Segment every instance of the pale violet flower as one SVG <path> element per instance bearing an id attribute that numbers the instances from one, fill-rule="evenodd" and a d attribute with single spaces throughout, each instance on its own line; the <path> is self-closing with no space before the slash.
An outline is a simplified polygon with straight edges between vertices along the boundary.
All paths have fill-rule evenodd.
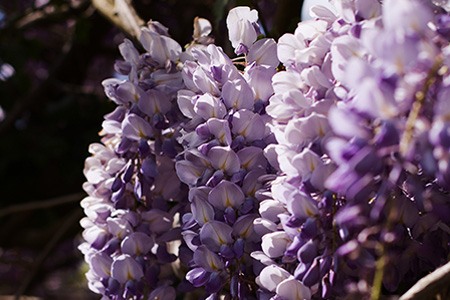
<path id="1" fill-rule="evenodd" d="M 271 258 L 275 258 L 283 256 L 284 252 L 285 252 L 288 245 L 291 241 L 288 235 L 283 231 L 275 231 L 277 232 L 270 233 L 263 236 L 262 241 L 262 250 L 267 256 Z"/>
<path id="2" fill-rule="evenodd" d="M 276 265 L 269 265 L 262 270 L 259 275 L 256 279 L 256 283 L 261 287 L 273 293 L 276 289 L 278 284 L 284 280 L 290 278 L 291 274 L 282 268 Z"/>
<path id="3" fill-rule="evenodd" d="M 307 300 L 311 299 L 311 293 L 310 289 L 303 284 L 288 272 L 282 268 L 276 265 L 272 264 L 264 268 L 256 279 L 256 283 L 265 291 L 267 291 L 271 294 L 275 294 L 279 297 L 283 299 L 290 300 L 299 300 L 297 299 Z"/>
<path id="4" fill-rule="evenodd" d="M 276 290 L 276 294 L 283 299 L 289 300 L 293 300 L 302 299 L 307 300 L 311 299 L 311 293 L 310 289 L 303 284 L 298 280 L 293 277 L 284 280 L 278 284 Z"/>
<path id="5" fill-rule="evenodd" d="M 243 53 L 247 53 L 248 49 L 256 40 L 258 36 L 259 32 L 257 21 L 258 19 L 258 13 L 256 10 L 252 10 L 248 7 L 237 7 L 230 10 L 228 15 L 226 21 L 228 29 L 229 37 L 233 47 L 238 54 Z"/>
<path id="6" fill-rule="evenodd" d="M 335 8 L 332 4 L 331 5 L 329 0 L 305 0 L 303 2 L 301 14 L 301 20 L 303 21 L 311 19 L 315 17 L 314 11 L 318 9 L 318 7 L 324 10 L 327 9 L 331 12 L 337 13 Z"/>

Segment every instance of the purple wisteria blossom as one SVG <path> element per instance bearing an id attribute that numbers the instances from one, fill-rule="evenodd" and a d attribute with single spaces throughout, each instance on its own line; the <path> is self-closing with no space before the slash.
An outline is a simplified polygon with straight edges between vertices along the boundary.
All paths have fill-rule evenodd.
<path id="1" fill-rule="evenodd" d="M 365 1 L 336 1 L 333 12 L 324 7 L 312 7 L 311 12 L 313 19 L 300 23 L 294 34 L 286 34 L 278 41 L 278 56 L 287 70 L 273 75 L 274 93 L 266 110 L 273 119 L 272 130 L 278 142 L 265 148 L 266 158 L 281 172 L 260 206 L 260 218 L 255 221 L 255 231 L 263 233 L 261 250 L 251 254 L 265 264 L 287 272 L 282 278 L 291 276 L 309 288 L 313 299 L 332 298 L 350 294 L 364 297 L 382 291 L 395 292 L 400 284 L 411 285 L 427 271 L 446 262 L 450 237 L 448 212 L 450 205 L 448 194 L 448 170 L 447 122 L 443 120 L 449 111 L 442 105 L 446 101 L 448 69 L 446 55 L 448 44 L 441 16 L 434 15 L 432 10 L 418 1 Z M 283 282 L 274 275 L 270 284 L 258 282 L 267 297 L 282 297 L 277 287 Z"/>
<path id="2" fill-rule="evenodd" d="M 90 150 L 92 156 L 86 160 L 85 171 L 87 181 L 83 187 L 89 196 L 81 202 L 87 216 L 81 221 L 85 242 L 80 247 L 90 268 L 87 277 L 92 290 L 110 299 L 146 299 L 160 295 L 161 299 L 175 299 L 177 293 L 175 283 L 182 281 L 182 275 L 177 276 L 173 271 L 178 251 L 177 246 L 182 238 L 175 219 L 184 211 L 186 195 L 175 172 L 174 156 L 181 150 L 176 140 L 178 130 L 176 125 L 181 115 L 175 105 L 177 91 L 183 87 L 181 73 L 177 65 L 180 61 L 181 47 L 167 35 L 167 29 L 157 22 L 151 22 L 147 28 L 143 28 L 140 40 L 143 47 L 147 52 L 140 54 L 128 39 L 119 48 L 124 60 L 116 63 L 117 72 L 128 76 L 128 80 L 108 79 L 103 82 L 106 96 L 118 105 L 113 112 L 105 116 L 102 133 L 102 144 L 92 144 Z"/>
<path id="3" fill-rule="evenodd" d="M 248 7 L 236 7 L 231 10 L 228 15 L 226 21 L 228 29 L 229 37 L 236 54 L 248 53 L 250 46 L 256 41 L 258 36 L 260 32 L 258 22 L 258 13 L 256 10 L 252 10 Z"/>
<path id="4" fill-rule="evenodd" d="M 237 53 L 246 53 L 246 57 L 237 58 L 245 68 L 242 72 L 231 59 L 225 55 L 221 48 L 211 44 L 205 49 L 192 51 L 193 60 L 186 62 L 183 69 L 183 78 L 188 89 L 178 91 L 178 104 L 182 112 L 189 120 L 183 126 L 183 134 L 180 140 L 185 149 L 176 163 L 177 174 L 182 181 L 190 186 L 189 197 L 191 212 L 183 216 L 182 233 L 189 248 L 187 255 L 191 268 L 186 277 L 194 287 L 204 287 L 205 294 L 211 299 L 221 295 L 228 295 L 235 299 L 255 299 L 257 290 L 254 280 L 257 274 L 255 270 L 258 266 L 250 256 L 251 252 L 259 249 L 260 237 L 254 232 L 253 223 L 257 216 L 259 202 L 255 195 L 262 185 L 258 178 L 270 172 L 270 168 L 263 154 L 264 147 L 273 140 L 266 124 L 268 118 L 264 110 L 269 98 L 273 93 L 270 82 L 279 61 L 275 59 L 276 43 L 270 39 L 257 40 L 256 28 L 257 12 L 246 7 L 238 7 L 231 10 L 227 20 L 231 41 Z"/>

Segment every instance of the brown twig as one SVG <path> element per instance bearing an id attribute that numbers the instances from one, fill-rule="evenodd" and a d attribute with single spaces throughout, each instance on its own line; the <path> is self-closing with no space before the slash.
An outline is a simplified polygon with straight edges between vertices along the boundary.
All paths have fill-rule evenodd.
<path id="1" fill-rule="evenodd" d="M 67 195 L 46 200 L 29 202 L 23 204 L 15 205 L 0 209 L 0 217 L 19 212 L 27 211 L 31 210 L 42 209 L 61 205 L 69 203 L 78 202 L 86 193 L 75 193 L 73 194 Z"/>
<path id="2" fill-rule="evenodd" d="M 69 4 L 63 5 L 60 7 L 53 7 L 53 9 L 46 10 L 44 9 L 39 9 L 31 12 L 18 19 L 16 23 L 15 22 L 15 27 L 19 29 L 26 29 L 30 27 L 35 26 L 41 23 L 46 23 L 53 20 L 59 21 L 71 16 L 78 15 L 83 12 L 87 10 L 90 5 L 90 1 L 86 0 L 75 7 Z"/>
<path id="3" fill-rule="evenodd" d="M 91 0 L 94 7 L 103 15 L 119 28 L 130 36 L 134 38 L 139 38 L 140 34 L 140 27 L 144 25 L 145 23 L 138 15 L 132 5 L 130 0 Z"/>
<path id="4" fill-rule="evenodd" d="M 39 254 L 33 264 L 32 268 L 19 287 L 16 293 L 16 299 L 20 299 L 21 295 L 22 295 L 26 292 L 34 278 L 41 266 L 44 261 L 50 253 L 70 227 L 75 223 L 81 218 L 82 212 L 80 209 L 76 209 L 70 216 L 68 216 L 45 246 L 43 250 Z"/>
<path id="5" fill-rule="evenodd" d="M 450 285 L 450 261 L 448 263 L 426 276 L 421 279 L 412 287 L 404 294 L 398 300 L 409 300 L 432 299 L 441 291 L 445 288 L 448 288 Z"/>

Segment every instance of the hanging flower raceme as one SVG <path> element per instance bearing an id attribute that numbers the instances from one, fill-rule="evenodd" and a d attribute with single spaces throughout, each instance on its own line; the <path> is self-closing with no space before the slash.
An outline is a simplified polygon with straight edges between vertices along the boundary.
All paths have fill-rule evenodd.
<path id="1" fill-rule="evenodd" d="M 334 253 L 336 239 L 333 229 L 333 214 L 342 205 L 323 184 L 336 167 L 325 153 L 324 144 L 331 134 L 328 119 L 328 111 L 339 98 L 335 93 L 334 80 L 331 70 L 331 58 L 330 49 L 332 41 L 345 31 L 337 21 L 338 17 L 332 12 L 323 7 L 315 7 L 313 11 L 317 19 L 299 23 L 294 34 L 286 34 L 280 38 L 277 47 L 278 56 L 287 70 L 274 75 L 272 80 L 275 93 L 271 98 L 266 112 L 273 118 L 271 128 L 275 135 L 278 143 L 268 146 L 265 150 L 266 155 L 273 166 L 280 170 L 281 174 L 272 184 L 270 195 L 261 204 L 259 211 L 261 217 L 257 219 L 257 231 L 262 232 L 262 250 L 254 252 L 253 256 L 267 266 L 261 273 L 257 281 L 264 295 L 286 299 L 309 299 L 313 296 L 328 298 L 332 293 L 333 287 L 339 280 L 340 275 L 335 270 L 336 263 Z M 280 272 L 286 274 L 280 278 L 274 275 Z M 340 26 L 333 29 L 333 23 Z"/>
<path id="2" fill-rule="evenodd" d="M 176 164 L 177 174 L 182 181 L 190 186 L 189 198 L 192 213 L 183 215 L 183 235 L 189 247 L 192 268 L 187 274 L 187 279 L 196 287 L 205 287 L 206 295 L 229 295 L 237 299 L 250 299 L 256 297 L 254 261 L 248 254 L 259 248 L 260 239 L 253 229 L 253 222 L 256 218 L 259 204 L 254 194 L 262 185 L 257 179 L 271 171 L 263 154 L 264 147 L 271 142 L 271 136 L 266 124 L 265 107 L 273 91 L 270 82 L 278 63 L 276 56 L 276 43 L 270 39 L 257 39 L 256 27 L 257 12 L 246 7 L 238 7 L 230 11 L 227 22 L 232 43 L 236 48 L 236 53 L 246 53 L 246 57 L 238 57 L 232 61 L 218 46 L 210 45 L 205 49 L 192 51 L 193 60 L 184 62 L 183 78 L 187 88 L 178 92 L 178 102 L 180 109 L 189 120 L 183 127 L 183 135 L 180 140 L 185 149 Z"/>
<path id="3" fill-rule="evenodd" d="M 102 133 L 102 144 L 91 145 L 92 156 L 86 160 L 85 173 L 88 180 L 84 187 L 89 196 L 81 202 L 87 216 L 81 223 L 85 229 L 83 235 L 86 242 L 80 246 L 90 267 L 88 278 L 92 290 L 113 299 L 146 299 L 164 295 L 164 299 L 174 299 L 176 295 L 174 283 L 183 280 L 174 274 L 171 264 L 175 264 L 177 249 L 173 247 L 180 243 L 181 236 L 175 220 L 184 211 L 186 195 L 175 172 L 173 159 L 179 151 L 176 140 L 178 130 L 176 125 L 182 117 L 176 106 L 176 92 L 184 86 L 178 64 L 182 53 L 179 45 L 167 35 L 167 29 L 157 22 L 151 22 L 148 27 L 142 29 L 140 40 L 146 53 L 140 54 L 128 39 L 119 48 L 124 59 L 116 63 L 116 71 L 129 79 L 123 80 L 114 78 L 103 81 L 106 94 L 117 106 L 113 112 L 105 116 Z"/>
<path id="4" fill-rule="evenodd" d="M 261 203 L 258 230 L 264 232 L 262 250 L 252 254 L 268 266 L 260 276 L 285 271 L 290 275 L 260 285 L 268 294 L 282 296 L 281 284 L 292 276 L 311 289 L 313 297 L 328 298 L 350 293 L 365 295 L 380 292 L 382 284 L 388 291 L 395 292 L 400 283 L 411 284 L 421 277 L 425 269 L 432 270 L 445 262 L 448 252 L 448 217 L 439 212 L 449 210 L 446 152 L 443 116 L 447 112 L 442 106 L 448 73 L 445 59 L 448 40 L 438 31 L 445 32 L 430 8 L 418 2 L 384 1 L 383 6 L 377 1 L 337 1 L 334 12 L 320 6 L 312 9 L 314 20 L 299 23 L 295 34 L 286 34 L 278 41 L 278 56 L 287 69 L 273 76 L 274 94 L 266 111 L 274 118 L 273 130 L 279 143 L 265 148 L 267 158 L 284 174 L 272 183 L 271 197 Z M 438 248 L 436 256 L 429 252 Z"/>
<path id="5" fill-rule="evenodd" d="M 382 263 L 384 272 L 383 285 L 387 290 L 395 291 L 400 283 L 411 284 L 421 277 L 425 269 L 433 270 L 447 260 L 449 231 L 442 228 L 448 226 L 450 219 L 440 213 L 449 209 L 447 171 L 445 167 L 439 169 L 439 146 L 431 144 L 433 132 L 429 128 L 441 120 L 439 109 L 442 104 L 441 94 L 447 89 L 445 81 L 448 76 L 448 66 L 443 62 L 448 40 L 436 30 L 439 16 L 435 16 L 430 8 L 418 1 L 385 1 L 381 10 L 381 15 L 376 26 L 357 35 L 351 47 L 360 50 L 361 56 L 345 56 L 347 41 L 337 39 L 332 47 L 337 57 L 343 57 L 336 64 L 335 77 L 346 90 L 342 97 L 346 101 L 331 111 L 329 116 L 330 124 L 337 136 L 327 141 L 328 154 L 339 167 L 327 180 L 326 186 L 346 198 L 349 207 L 338 214 L 336 218 L 343 231 L 341 236 L 346 243 L 337 250 L 344 259 L 361 270 L 373 270 Z M 355 225 L 348 210 L 361 210 L 366 217 L 365 223 Z M 367 259 L 353 259 L 358 253 L 366 253 Z M 344 131 L 342 127 L 359 128 L 358 132 Z M 430 253 L 429 248 L 437 249 L 435 253 Z M 370 277 L 365 280 L 370 283 L 374 280 Z M 431 204 L 427 197 L 434 198 Z M 351 69 L 355 72 L 349 77 Z"/>

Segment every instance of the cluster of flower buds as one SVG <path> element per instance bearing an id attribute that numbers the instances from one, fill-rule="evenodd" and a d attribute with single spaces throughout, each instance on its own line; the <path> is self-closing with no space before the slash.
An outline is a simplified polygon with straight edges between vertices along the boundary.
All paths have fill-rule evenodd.
<path id="1" fill-rule="evenodd" d="M 273 117 L 277 143 L 266 148 L 267 156 L 283 175 L 273 182 L 270 197 L 260 208 L 261 222 L 269 232 L 262 239 L 262 251 L 254 255 L 268 266 L 265 275 L 275 279 L 266 292 L 279 295 L 278 285 L 283 283 L 276 275 L 283 269 L 307 286 L 314 297 L 328 298 L 351 293 L 366 296 L 383 288 L 394 293 L 400 284 L 411 285 L 426 273 L 446 262 L 449 246 L 449 217 L 444 215 L 450 208 L 448 192 L 448 147 L 443 146 L 447 137 L 444 120 L 449 102 L 446 96 L 448 71 L 445 57 L 449 42 L 443 15 L 434 15 L 431 8 L 418 1 L 384 1 L 382 6 L 378 1 L 336 1 L 334 11 L 319 6 L 312 9 L 313 20 L 301 22 L 294 34 L 286 34 L 278 41 L 278 55 L 286 70 L 273 76 L 274 94 L 266 111 Z"/>
<path id="2" fill-rule="evenodd" d="M 335 14 L 324 7 L 313 7 L 312 12 L 314 19 L 299 23 L 294 34 L 285 34 L 279 39 L 277 47 L 278 57 L 286 69 L 273 76 L 274 93 L 266 112 L 273 118 L 271 128 L 276 137 L 277 143 L 268 146 L 265 150 L 267 158 L 281 173 L 272 183 L 270 197 L 261 203 L 259 225 L 262 231 L 266 232 L 262 238 L 262 251 L 254 253 L 254 257 L 267 266 L 259 277 L 260 286 L 268 296 L 280 297 L 284 299 L 309 299 L 312 295 L 327 298 L 332 295 L 332 287 L 339 286 L 339 273 L 336 269 L 337 263 L 334 254 L 337 241 L 334 229 L 334 214 L 342 205 L 342 201 L 324 186 L 326 181 L 336 168 L 334 162 L 327 156 L 325 146 L 327 141 L 332 134 L 328 120 L 328 114 L 331 107 L 340 100 L 335 91 L 335 81 L 332 70 L 333 59 L 330 49 L 334 40 L 346 33 Z"/>
<path id="3" fill-rule="evenodd" d="M 124 60 L 116 63 L 116 70 L 119 74 L 128 76 L 126 80 L 108 79 L 103 82 L 106 94 L 117 106 L 113 112 L 105 116 L 102 133 L 102 144 L 92 144 L 90 150 L 93 156 L 86 159 L 85 172 L 87 181 L 83 187 L 89 196 L 81 202 L 87 216 L 81 221 L 85 242 L 80 247 L 91 269 L 87 275 L 91 289 L 112 299 L 131 299 L 158 298 L 173 299 L 176 295 L 174 284 L 180 280 L 171 268 L 177 259 L 175 246 L 181 236 L 175 220 L 183 212 L 186 195 L 175 172 L 174 158 L 180 150 L 177 146 L 177 123 L 180 119 L 175 103 L 177 91 L 184 87 L 180 71 L 177 65 L 183 49 L 167 35 L 167 29 L 157 22 L 150 22 L 148 28 L 143 28 L 140 39 L 146 54 L 140 54 L 128 39 L 119 48 Z"/>
<path id="4" fill-rule="evenodd" d="M 102 144 L 92 144 L 85 168 L 87 198 L 81 202 L 87 216 L 82 221 L 84 242 L 80 247 L 90 268 L 87 275 L 91 289 L 110 299 L 173 299 L 187 295 L 205 299 L 334 299 L 348 294 L 364 297 L 381 293 L 397 293 L 447 261 L 450 246 L 450 18 L 446 8 L 415 0 L 350 0 L 333 2 L 333 9 L 315 5 L 311 10 L 312 20 L 300 22 L 294 33 L 283 35 L 277 43 L 261 34 L 257 11 L 246 7 L 232 8 L 227 18 L 228 34 L 237 57 L 231 58 L 209 38 L 212 25 L 205 19 L 195 18 L 193 41 L 183 52 L 161 24 L 152 21 L 141 33 L 141 43 L 146 52 L 141 55 L 127 39 L 120 47 L 124 60 L 116 64 L 116 72 L 127 76 L 128 80 L 110 79 L 104 81 L 106 94 L 118 107 L 104 119 Z"/>
<path id="5" fill-rule="evenodd" d="M 355 31 L 350 35 L 336 39 L 331 51 L 336 60 L 332 64 L 333 74 L 344 90 L 340 96 L 343 101 L 329 112 L 329 123 L 335 136 L 327 142 L 327 152 L 337 166 L 336 171 L 326 180 L 326 186 L 346 200 L 346 206 L 335 216 L 344 243 L 337 252 L 347 264 L 353 281 L 364 279 L 367 286 L 373 282 L 377 267 L 384 273 L 382 284 L 388 290 L 394 292 L 401 283 L 412 283 L 447 260 L 449 235 L 448 226 L 450 218 L 441 214 L 450 208 L 445 168 L 439 168 L 439 147 L 432 145 L 433 132 L 429 128 L 439 121 L 442 110 L 438 111 L 442 104 L 439 94 L 445 93 L 448 68 L 443 61 L 449 42 L 437 29 L 439 16 L 434 15 L 431 9 L 419 1 L 385 1 L 382 6 L 374 2 L 366 17 L 372 24 Z M 349 269 L 367 270 L 370 275 L 362 277 Z M 357 281 L 349 286 L 354 292 Z M 371 291 L 357 291 L 364 294 Z"/>
<path id="6" fill-rule="evenodd" d="M 187 279 L 196 287 L 204 286 L 207 294 L 212 298 L 225 292 L 235 298 L 244 299 L 256 298 L 256 291 L 254 265 L 250 253 L 259 249 L 260 237 L 253 231 L 253 223 L 257 216 L 258 203 L 254 193 L 262 187 L 258 179 L 271 171 L 262 150 L 272 140 L 270 132 L 266 125 L 265 107 L 272 93 L 271 79 L 279 63 L 276 57 L 276 45 L 274 40 L 263 38 L 258 40 L 257 12 L 246 7 L 239 7 L 231 11 L 227 19 L 230 38 L 237 54 L 246 54 L 236 59 L 239 63 L 234 63 L 218 46 L 210 45 L 205 49 L 192 51 L 193 59 L 184 63 L 183 78 L 187 88 L 178 92 L 178 106 L 188 120 L 183 126 L 183 135 L 180 140 L 185 149 L 176 164 L 177 173 L 180 179 L 189 186 L 189 199 L 191 212 L 183 216 L 182 234 L 191 252 L 189 258 L 193 268 L 187 274 Z"/>

